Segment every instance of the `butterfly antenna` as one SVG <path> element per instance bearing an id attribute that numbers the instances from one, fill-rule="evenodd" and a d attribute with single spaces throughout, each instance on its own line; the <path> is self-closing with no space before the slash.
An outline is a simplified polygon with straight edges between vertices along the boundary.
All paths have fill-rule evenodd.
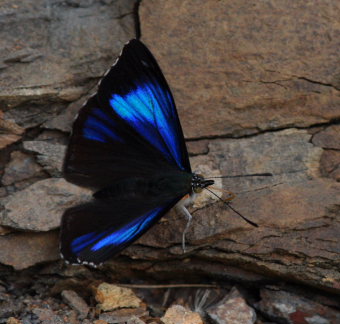
<path id="1" fill-rule="evenodd" d="M 253 173 L 255 174 L 238 175 L 225 176 L 213 177 L 206 177 L 209 178 L 230 178 L 247 177 L 262 177 L 273 176 L 273 174 L 271 173 Z"/>
<path id="2" fill-rule="evenodd" d="M 245 217 L 236 210 L 227 202 L 226 202 L 222 199 L 216 194 L 212 191 L 207 188 L 204 188 L 207 190 L 221 201 L 233 211 L 238 215 L 244 220 L 251 225 L 255 227 L 260 227 L 256 223 L 251 221 Z"/>

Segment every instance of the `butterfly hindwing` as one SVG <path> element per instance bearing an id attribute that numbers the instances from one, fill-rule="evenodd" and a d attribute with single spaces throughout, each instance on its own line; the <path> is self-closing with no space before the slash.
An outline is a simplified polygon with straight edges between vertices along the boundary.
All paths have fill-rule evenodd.
<path id="1" fill-rule="evenodd" d="M 159 206 L 152 206 L 146 202 L 140 201 L 138 207 L 131 203 L 118 200 L 109 203 L 98 200 L 68 209 L 63 216 L 61 231 L 61 245 L 60 249 L 64 258 L 73 264 L 80 263 L 87 263 L 95 265 L 99 264 L 116 254 L 129 245 L 143 234 L 163 216 L 180 198 L 176 198 Z"/>

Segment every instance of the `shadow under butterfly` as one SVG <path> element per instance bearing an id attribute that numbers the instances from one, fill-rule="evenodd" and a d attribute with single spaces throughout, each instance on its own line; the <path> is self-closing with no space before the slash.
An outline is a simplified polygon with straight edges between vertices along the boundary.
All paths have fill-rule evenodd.
<path id="1" fill-rule="evenodd" d="M 81 110 L 73 125 L 73 129 L 65 157 L 63 169 L 66 180 L 80 186 L 91 188 L 94 192 L 92 201 L 66 210 L 62 218 L 60 240 L 60 250 L 62 256 L 68 263 L 98 265 L 121 251 L 142 235 L 175 205 L 190 221 L 191 216 L 186 207 L 192 200 L 195 194 L 212 185 L 215 181 L 192 172 L 182 130 L 173 98 L 168 85 L 154 57 L 142 42 L 134 39 L 125 45 L 120 56 L 102 80 L 96 94 L 90 98 Z M 183 242 L 187 227 L 183 234 Z"/>

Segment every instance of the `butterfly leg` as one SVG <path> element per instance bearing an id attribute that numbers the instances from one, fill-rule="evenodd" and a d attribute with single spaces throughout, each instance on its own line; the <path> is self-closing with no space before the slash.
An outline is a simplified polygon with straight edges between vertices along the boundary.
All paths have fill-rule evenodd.
<path id="1" fill-rule="evenodd" d="M 186 252 L 185 245 L 185 237 L 188 230 L 190 226 L 192 218 L 192 216 L 185 206 L 182 206 L 181 210 L 182 212 L 186 218 L 187 219 L 187 223 L 182 235 L 182 246 L 183 252 Z"/>

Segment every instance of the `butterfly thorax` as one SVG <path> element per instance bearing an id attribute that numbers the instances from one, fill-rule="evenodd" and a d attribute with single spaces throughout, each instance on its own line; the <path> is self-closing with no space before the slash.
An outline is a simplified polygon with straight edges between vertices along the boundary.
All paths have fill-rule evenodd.
<path id="1" fill-rule="evenodd" d="M 159 199 L 163 201 L 184 195 L 191 192 L 191 174 L 184 172 L 173 172 L 175 173 L 161 174 L 157 174 L 152 177 L 125 178 L 107 187 L 102 189 L 94 194 L 94 197 L 100 199 L 117 199 L 130 198 L 132 199 L 136 197 L 141 198 L 145 197 L 145 199 Z"/>

